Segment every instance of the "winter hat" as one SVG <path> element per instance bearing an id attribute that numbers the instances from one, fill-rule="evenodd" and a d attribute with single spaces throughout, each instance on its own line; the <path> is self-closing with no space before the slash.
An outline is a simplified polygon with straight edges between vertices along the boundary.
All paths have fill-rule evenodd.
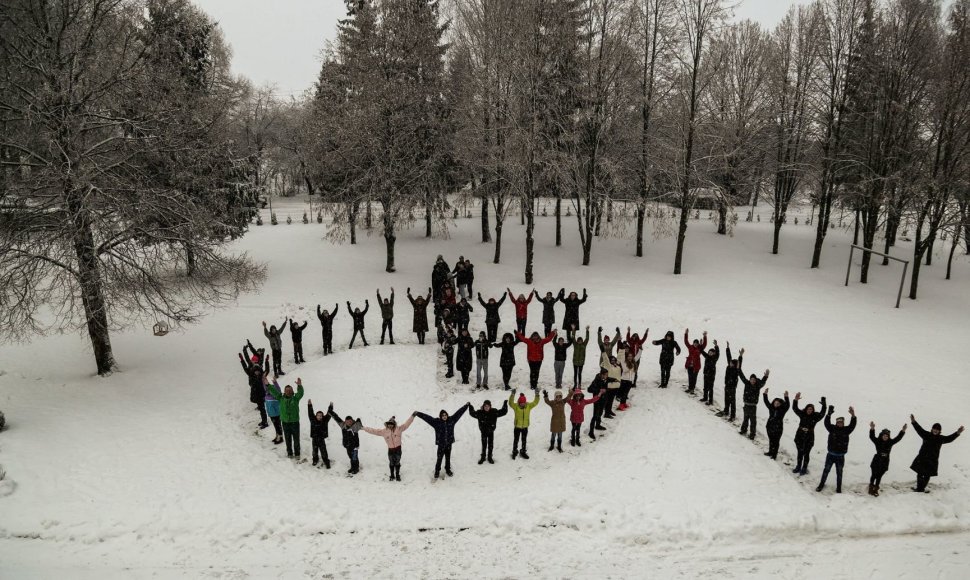
<path id="1" fill-rule="evenodd" d="M 520 394 L 516 402 L 520 405 L 525 405 L 527 402 L 526 396 L 524 394 Z"/>
<path id="2" fill-rule="evenodd" d="M 259 361 L 259 357 L 255 354 L 251 356 L 251 361 L 252 363 L 256 363 Z"/>
<path id="3" fill-rule="evenodd" d="M 942 427 L 941 424 L 937 423 L 934 423 L 932 427 L 933 430 L 938 430 L 942 431 Z"/>
<path id="4" fill-rule="evenodd" d="M 562 398 L 563 394 L 561 390 L 557 390 L 556 392 L 555 390 L 554 398 Z"/>
<path id="5" fill-rule="evenodd" d="M 882 437 L 884 435 L 890 435 L 891 433 L 889 429 L 883 429 L 880 433 L 880 437 Z"/>
<path id="6" fill-rule="evenodd" d="M 395 416 L 392 416 L 391 418 L 386 421 L 385 420 L 385 425 L 396 425 L 396 420 Z"/>

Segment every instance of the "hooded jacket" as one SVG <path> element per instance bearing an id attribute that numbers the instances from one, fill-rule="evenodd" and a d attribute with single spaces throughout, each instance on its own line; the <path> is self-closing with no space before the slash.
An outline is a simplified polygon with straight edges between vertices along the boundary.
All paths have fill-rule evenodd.
<path id="1" fill-rule="evenodd" d="M 958 430 L 947 436 L 941 435 L 935 435 L 931 432 L 925 430 L 914 420 L 912 424 L 917 433 L 922 439 L 922 444 L 918 453 L 911 465 L 911 469 L 918 474 L 926 476 L 937 476 L 939 460 L 939 456 L 942 445 L 954 441 L 960 434 Z"/>
<path id="2" fill-rule="evenodd" d="M 770 401 L 766 393 L 762 393 L 764 403 L 768 409 L 768 418 L 766 424 L 766 430 L 770 433 L 782 433 L 784 425 L 784 418 L 790 407 L 789 397 L 785 395 L 780 406 L 776 408 L 773 404 L 774 400 Z"/>
<path id="3" fill-rule="evenodd" d="M 307 410 L 310 423 L 310 436 L 312 440 L 323 440 L 329 437 L 329 423 L 332 417 L 329 413 L 333 410 L 328 407 L 328 411 L 324 413 L 324 417 L 322 421 L 318 421 L 312 403 L 308 403 Z"/>
<path id="4" fill-rule="evenodd" d="M 675 353 L 680 356 L 681 352 L 681 348 L 675 339 L 666 340 L 666 336 L 665 338 L 653 341 L 652 342 L 653 345 L 662 347 L 659 357 L 660 366 L 668 366 L 673 365 Z"/>
<path id="5" fill-rule="evenodd" d="M 469 415 L 477 420 L 479 428 L 482 433 L 494 433 L 497 423 L 498 418 L 507 414 L 509 409 L 508 401 L 504 401 L 500 410 L 492 406 L 489 410 L 479 409 L 469 409 Z"/>
<path id="6" fill-rule="evenodd" d="M 531 402 L 526 403 L 524 407 L 520 407 L 515 401 L 515 393 L 513 392 L 508 399 L 508 403 L 514 414 L 514 424 L 515 428 L 528 428 L 530 424 L 530 420 L 531 410 L 538 405 L 540 399 L 537 391 L 535 397 Z"/>
<path id="7" fill-rule="evenodd" d="M 478 301 L 485 310 L 486 314 L 485 320 L 486 324 L 496 324 L 500 323 L 499 309 L 506 299 L 506 295 L 502 294 L 501 298 L 493 303 L 487 302 L 482 299 L 480 295 L 478 297 Z"/>
<path id="8" fill-rule="evenodd" d="M 686 330 L 684 335 L 685 345 L 688 350 L 688 354 L 685 363 L 685 368 L 698 373 L 701 369 L 701 362 L 700 364 L 701 352 L 707 347 L 707 340 L 706 335 L 703 336 L 699 346 L 694 346 L 689 339 L 688 333 Z"/>
<path id="9" fill-rule="evenodd" d="M 454 432 L 455 426 L 462 416 L 468 409 L 469 405 L 464 405 L 445 420 L 440 419 L 440 412 L 438 417 L 432 417 L 424 413 L 419 412 L 415 415 L 430 425 L 435 430 L 435 444 L 438 446 L 445 446 L 453 444 L 455 441 Z"/>
<path id="10" fill-rule="evenodd" d="M 585 398 L 576 399 L 571 395 L 567 402 L 570 407 L 570 422 L 576 424 L 582 424 L 584 421 L 584 410 L 586 405 L 595 404 L 600 398 L 602 394 L 596 394 L 593 398 L 583 399 Z"/>
<path id="11" fill-rule="evenodd" d="M 852 416 L 848 425 L 841 427 L 834 425 L 831 421 L 831 417 L 834 411 L 831 407 L 829 411 L 826 415 L 824 421 L 825 426 L 829 433 L 827 451 L 836 455 L 846 455 L 849 442 L 849 437 L 856 426 L 857 422 L 856 417 Z"/>
<path id="12" fill-rule="evenodd" d="M 550 399 L 546 393 L 544 393 L 544 402 L 551 408 L 552 412 L 550 427 L 550 433 L 560 433 L 565 432 L 566 426 L 565 407 L 568 401 L 562 397 Z"/>
<path id="13" fill-rule="evenodd" d="M 280 418 L 282 423 L 299 423 L 299 402 L 304 394 L 304 390 L 302 385 L 297 385 L 297 390 L 295 394 L 290 396 L 284 395 L 279 391 L 278 383 L 274 380 L 274 384 L 269 386 L 268 389 L 275 398 L 280 401 Z"/>
<path id="14" fill-rule="evenodd" d="M 533 294 L 529 293 L 528 297 L 520 301 L 510 292 L 508 295 L 515 307 L 516 317 L 517 320 L 527 320 L 528 306 L 532 299 Z"/>

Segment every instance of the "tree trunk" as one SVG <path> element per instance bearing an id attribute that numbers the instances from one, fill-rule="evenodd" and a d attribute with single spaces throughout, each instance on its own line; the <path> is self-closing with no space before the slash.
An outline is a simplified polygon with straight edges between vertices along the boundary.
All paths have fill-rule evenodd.
<path id="1" fill-rule="evenodd" d="M 384 230 L 383 234 L 386 242 L 386 266 L 385 271 L 389 273 L 395 272 L 395 243 L 396 239 L 395 230 L 395 225 L 393 215 L 385 204 L 384 209 L 383 222 Z"/>
<path id="2" fill-rule="evenodd" d="M 350 232 L 350 241 L 351 245 L 355 245 L 357 242 L 356 228 L 357 224 L 357 219 L 359 211 L 359 202 L 356 202 L 348 204 L 348 221 Z"/>
<path id="3" fill-rule="evenodd" d="M 557 186 L 555 210 L 556 226 L 556 238 L 555 243 L 556 247 L 561 247 L 562 243 L 562 218 L 561 220 L 562 212 L 561 208 L 562 206 L 562 197 L 560 191 Z"/>
<path id="4" fill-rule="evenodd" d="M 520 219 L 520 225 L 525 226 L 525 206 L 526 204 L 524 199 L 520 199 L 519 207 Z"/>
<path id="5" fill-rule="evenodd" d="M 724 200 L 720 200 L 718 207 L 718 226 L 717 233 L 721 235 L 727 235 L 727 205 Z"/>
<path id="6" fill-rule="evenodd" d="M 106 302 L 104 294 L 104 282 L 101 274 L 99 261 L 95 249 L 95 241 L 88 216 L 77 193 L 69 189 L 66 196 L 74 228 L 73 241 L 74 249 L 77 260 L 78 280 L 88 331 L 96 361 L 97 373 L 102 376 L 110 374 L 116 366 L 110 341 Z"/>
<path id="7" fill-rule="evenodd" d="M 779 252 L 779 245 L 781 225 L 782 225 L 781 220 L 778 215 L 777 210 L 775 214 L 775 218 L 773 221 L 773 235 L 772 254 L 776 256 Z"/>
<path id="8" fill-rule="evenodd" d="M 639 201 L 637 208 L 637 218 L 636 227 L 637 231 L 636 250 L 636 257 L 643 257 L 643 233 L 645 217 L 645 202 Z"/>
<path id="9" fill-rule="evenodd" d="M 534 239 L 533 233 L 534 231 L 534 213 L 533 206 L 530 202 L 526 216 L 526 253 L 525 276 L 525 284 L 533 284 Z"/>
<path id="10" fill-rule="evenodd" d="M 602 200 L 595 203 L 595 221 L 594 236 L 599 237 L 600 235 L 603 216 L 603 204 Z"/>
<path id="11" fill-rule="evenodd" d="M 491 242 L 491 236 L 489 224 L 488 199 L 487 188 L 480 186 L 481 192 L 480 200 L 481 204 L 481 221 L 482 243 L 487 243 Z"/>
<path id="12" fill-rule="evenodd" d="M 855 220 L 853 242 L 854 245 L 858 245 L 859 240 L 860 222 L 860 214 L 859 210 L 855 210 Z"/>
<path id="13" fill-rule="evenodd" d="M 926 266 L 932 266 L 933 249 L 935 242 L 936 234 L 934 233 L 927 238 L 926 262 Z"/>
<path id="14" fill-rule="evenodd" d="M 863 220 L 862 228 L 863 246 L 869 250 L 873 247 L 876 230 L 878 225 L 877 221 L 878 217 L 878 207 L 876 208 L 867 210 L 867 219 Z M 871 252 L 864 250 L 862 260 L 860 282 L 864 284 L 868 282 L 868 274 L 872 256 Z"/>
<path id="15" fill-rule="evenodd" d="M 497 212 L 496 215 L 495 236 L 493 264 L 499 264 L 501 252 L 503 221 Z"/>
<path id="16" fill-rule="evenodd" d="M 372 209 L 370 200 L 367 200 L 365 207 L 365 229 L 369 230 L 372 229 Z"/>
<path id="17" fill-rule="evenodd" d="M 689 209 L 681 208 L 675 256 L 674 274 L 677 275 L 681 274 L 682 270 L 682 261 L 687 228 L 688 226 L 688 217 Z"/>
<path id="18" fill-rule="evenodd" d="M 185 247 L 186 253 L 186 268 L 187 266 L 186 275 L 188 277 L 193 277 L 196 271 L 196 262 L 194 250 L 191 247 L 187 246 Z"/>
<path id="19" fill-rule="evenodd" d="M 961 235 L 961 229 L 959 223 L 954 231 L 954 235 L 948 259 L 945 280 L 951 280 L 951 274 L 953 258 L 960 241 Z"/>
<path id="20" fill-rule="evenodd" d="M 831 192 L 824 190 L 822 196 L 819 201 L 818 217 L 816 221 L 816 234 L 811 263 L 811 268 L 819 268 L 821 253 L 825 238 L 829 227 L 831 206 Z"/>
<path id="21" fill-rule="evenodd" d="M 425 199 L 426 216 L 425 217 L 425 226 L 426 230 L 425 235 L 426 238 L 432 238 L 432 207 L 431 198 L 430 194 L 426 194 Z"/>

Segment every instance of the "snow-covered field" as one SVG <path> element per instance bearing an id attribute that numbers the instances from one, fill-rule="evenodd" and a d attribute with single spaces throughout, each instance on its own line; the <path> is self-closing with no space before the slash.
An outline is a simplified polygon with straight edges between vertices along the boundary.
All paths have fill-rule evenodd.
<path id="1" fill-rule="evenodd" d="M 896 432 L 913 412 L 925 427 L 939 420 L 947 433 L 970 421 L 966 330 L 970 321 L 970 262 L 961 254 L 951 281 L 943 281 L 946 248 L 938 243 L 936 264 L 923 270 L 920 299 L 893 310 L 900 266 L 874 267 L 871 284 L 843 286 L 849 237 L 839 230 L 829 236 L 821 270 L 807 269 L 814 228 L 789 225 L 783 231 L 782 255 L 770 256 L 770 223 L 739 224 L 734 238 L 717 237 L 708 221 L 692 221 L 683 276 L 672 276 L 673 238 L 647 243 L 645 258 L 634 258 L 631 240 L 596 239 L 591 267 L 581 267 L 574 217 L 564 222 L 565 246 L 554 248 L 552 217 L 537 220 L 536 289 L 589 289 L 590 298 L 580 311 L 584 326 L 649 328 L 653 339 L 672 329 L 680 341 L 685 327 L 745 350 L 746 373 L 771 369 L 770 394 L 800 391 L 809 403 L 825 394 L 841 415 L 854 404 L 860 420 L 846 461 L 846 493 L 815 492 L 824 457 L 825 434 L 820 424 L 809 476 L 799 479 L 791 474 L 795 418 L 789 413 L 778 463 L 765 458 L 763 434 L 755 445 L 680 389 L 657 390 L 656 347 L 647 349 L 632 408 L 614 420 L 598 441 L 547 453 L 549 410 L 542 404 L 533 412 L 529 461 L 511 460 L 512 419 L 499 420 L 495 466 L 477 466 L 479 436 L 473 419 L 458 423 L 453 478 L 433 483 L 433 431 L 419 421 L 404 435 L 403 484 L 386 482 L 386 447 L 380 438 L 361 433 L 362 473 L 350 479 L 338 431 L 330 429 L 331 471 L 291 462 L 257 421 L 236 356 L 247 337 L 262 345 L 260 322 L 279 323 L 286 314 L 306 314 L 305 365 L 284 364 L 287 384 L 302 376 L 308 400 L 377 427 L 388 417 L 503 399 L 503 392 L 476 393 L 442 377 L 434 347 L 415 344 L 405 290 L 427 291 L 433 258 L 441 252 L 451 264 L 462 253 L 476 264 L 475 290 L 496 298 L 505 287 L 526 292 L 522 282 L 524 228 L 511 218 L 505 228 L 503 264 L 492 265 L 492 245 L 479 243 L 478 219 L 457 221 L 449 239 L 425 240 L 421 226 L 399 235 L 397 273 L 383 273 L 384 243 L 377 230 L 352 247 L 324 241 L 325 226 L 298 223 L 303 210 L 293 208 L 294 224 L 254 228 L 238 245 L 269 266 L 266 286 L 187 330 L 158 339 L 142 328 L 112 335 L 121 371 L 106 379 L 92 377 L 93 361 L 83 336 L 58 336 L 0 349 L 0 404 L 9 425 L 0 435 L 0 497 L 0 578 L 603 577 L 696 577 L 965 578 L 970 564 L 970 455 L 966 437 L 944 448 L 931 495 L 910 492 L 915 476 L 908 468 L 920 441 L 912 429 L 895 450 L 878 500 L 865 494 L 872 448 L 867 436 L 869 420 Z M 374 290 L 396 288 L 397 346 L 376 346 L 380 325 Z M 351 328 L 345 302 L 360 303 L 371 300 L 367 334 L 372 346 L 345 351 Z M 323 358 L 314 308 L 341 304 L 335 328 L 335 356 Z M 528 369 L 521 347 L 514 383 L 526 386 Z M 681 356 L 673 372 L 675 386 L 687 382 Z M 541 382 L 552 387 L 551 348 Z M 512 327 L 512 307 L 505 305 L 501 330 Z M 308 426 L 303 413 L 303 454 L 310 453 Z M 533 303 L 529 318 L 537 328 L 542 308 Z M 481 308 L 475 311 L 472 329 L 483 329 Z M 500 383 L 496 352 L 491 383 Z M 893 252 L 905 258 L 911 249 L 904 243 Z M 723 364 L 714 391 L 720 402 Z M 592 378 L 593 346 L 585 374 Z"/>

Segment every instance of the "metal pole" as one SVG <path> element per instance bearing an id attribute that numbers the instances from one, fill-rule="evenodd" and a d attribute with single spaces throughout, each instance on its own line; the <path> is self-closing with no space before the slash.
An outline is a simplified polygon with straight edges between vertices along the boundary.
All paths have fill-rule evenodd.
<path id="1" fill-rule="evenodd" d="M 896 308 L 898 309 L 900 305 L 901 293 L 902 293 L 909 262 L 904 262 L 904 269 L 901 278 L 901 280 L 897 297 Z"/>
<path id="2" fill-rule="evenodd" d="M 846 278 L 845 283 L 846 288 L 849 282 L 849 279 L 851 271 L 852 259 L 855 247 L 854 245 L 850 245 L 850 254 L 848 262 Z"/>

